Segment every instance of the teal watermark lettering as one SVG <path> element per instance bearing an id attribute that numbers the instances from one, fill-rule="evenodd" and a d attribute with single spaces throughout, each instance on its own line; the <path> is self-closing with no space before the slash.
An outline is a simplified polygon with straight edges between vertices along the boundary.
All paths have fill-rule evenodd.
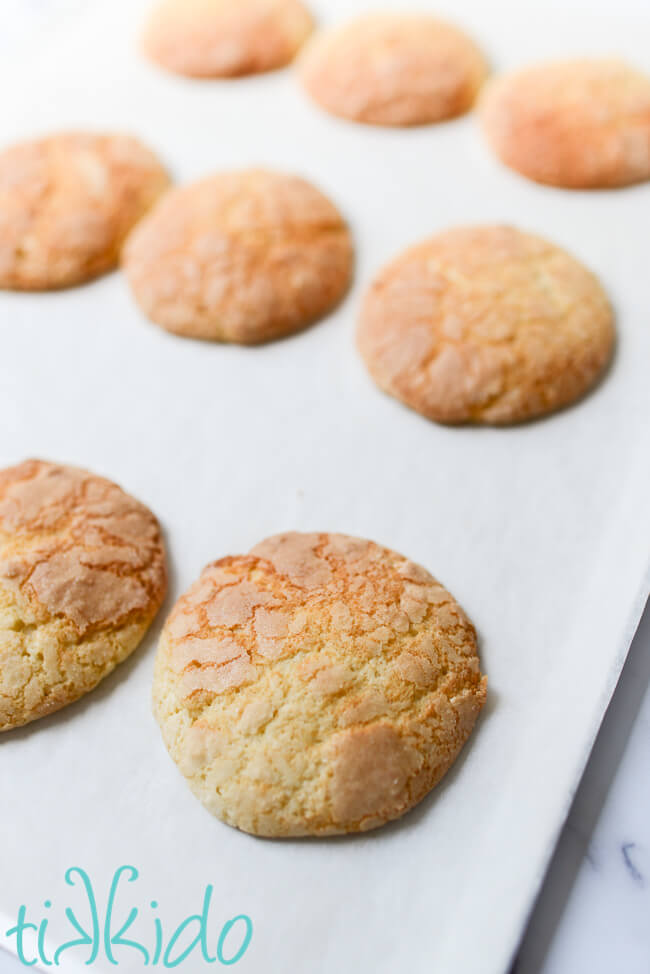
<path id="1" fill-rule="evenodd" d="M 133 907 L 129 913 L 126 920 L 118 932 L 112 936 L 111 931 L 114 903 L 121 874 L 128 874 L 127 881 L 134 882 L 138 877 L 138 870 L 131 866 L 121 866 L 114 874 L 109 894 L 104 927 L 104 948 L 107 959 L 111 964 L 118 965 L 113 953 L 113 946 L 126 946 L 140 951 L 144 958 L 145 965 L 149 965 L 149 953 L 145 947 L 136 941 L 123 939 L 122 935 L 131 927 L 138 914 L 137 908 Z"/>
<path id="2" fill-rule="evenodd" d="M 232 966 L 242 959 L 248 950 L 253 936 L 253 924 L 249 915 L 241 913 L 221 921 L 215 919 L 213 905 L 214 885 L 208 884 L 205 888 L 201 911 L 182 918 L 167 937 L 161 917 L 155 913 L 159 907 L 159 900 L 150 900 L 147 909 L 137 905 L 135 885 L 140 875 L 135 865 L 123 865 L 114 871 L 107 893 L 105 909 L 101 915 L 91 877 L 83 868 L 76 866 L 66 870 L 65 883 L 83 897 L 82 908 L 61 904 L 59 911 L 65 918 L 74 936 L 55 946 L 48 933 L 48 922 L 57 909 L 53 898 L 43 901 L 48 914 L 34 922 L 25 903 L 19 907 L 16 922 L 5 934 L 10 941 L 15 939 L 15 951 L 23 966 L 32 967 L 38 963 L 47 967 L 64 967 L 68 956 L 91 967 L 101 957 L 117 968 L 123 962 L 132 966 L 133 957 L 138 957 L 143 967 L 177 968 L 189 961 L 188 967 L 199 962 L 219 966 Z"/>
<path id="3" fill-rule="evenodd" d="M 24 934 L 26 930 L 31 928 L 35 931 L 38 929 L 36 924 L 26 922 L 26 905 L 21 905 L 18 912 L 17 924 L 5 932 L 7 937 L 16 936 L 16 948 L 18 957 L 21 963 L 27 966 L 32 966 L 37 963 L 38 957 L 31 960 L 26 959 L 24 944 Z"/>
<path id="4" fill-rule="evenodd" d="M 69 922 L 82 937 L 68 941 L 60 946 L 54 954 L 54 964 L 58 966 L 60 956 L 67 950 L 80 946 L 91 945 L 92 949 L 87 960 L 85 961 L 86 965 L 90 965 L 96 960 L 99 950 L 99 924 L 97 907 L 91 880 L 84 870 L 77 867 L 72 867 L 66 871 L 65 882 L 71 886 L 75 885 L 75 875 L 79 876 L 83 885 L 88 901 L 92 930 L 92 936 L 85 931 L 70 907 L 66 907 L 65 914 Z"/>
<path id="5" fill-rule="evenodd" d="M 164 955 L 164 966 L 168 968 L 177 967 L 200 943 L 203 959 L 209 963 L 215 963 L 216 957 L 209 956 L 207 945 L 207 929 L 209 908 L 214 887 L 210 885 L 206 888 L 202 913 L 191 916 L 184 920 L 177 928 L 170 940 Z M 177 942 L 185 931 L 195 920 L 199 923 L 199 929 L 195 938 L 185 950 L 174 959 L 172 959 L 172 952 Z"/>
<path id="6" fill-rule="evenodd" d="M 245 914 L 241 914 L 224 924 L 219 939 L 217 951 L 218 958 L 221 963 L 225 965 L 232 965 L 238 962 L 242 958 L 248 947 L 252 938 L 252 923 L 249 917 Z M 227 960 L 224 955 L 224 946 L 226 938 L 231 930 L 238 921 L 243 921 L 245 925 L 245 933 L 241 944 L 237 952 Z"/>

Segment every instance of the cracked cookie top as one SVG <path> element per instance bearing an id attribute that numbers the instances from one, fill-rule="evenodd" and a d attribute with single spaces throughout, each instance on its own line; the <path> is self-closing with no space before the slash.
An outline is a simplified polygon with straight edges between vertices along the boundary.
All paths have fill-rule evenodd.
<path id="1" fill-rule="evenodd" d="M 184 336 L 248 344 L 266 341 L 297 331 L 329 312 L 345 294 L 352 275 L 353 253 L 348 229 L 334 205 L 311 184 L 295 176 L 263 170 L 222 172 L 170 192 L 137 227 L 126 242 L 123 263 L 135 297 L 147 316 L 168 330 Z"/>
<path id="2" fill-rule="evenodd" d="M 591 189 L 618 187 L 650 179 L 650 78 L 620 60 L 595 58 L 539 64 L 495 79 L 486 89 L 481 102 L 481 117 L 486 138 L 503 163 L 532 180 L 561 187 Z"/>
<path id="3" fill-rule="evenodd" d="M 365 297 L 357 334 L 358 347 L 374 380 L 384 390 L 430 419 L 445 423 L 514 423 L 545 414 L 577 400 L 593 385 L 611 358 L 614 342 L 613 310 L 597 278 L 566 252 L 542 239 L 503 225 L 449 230 L 404 252 L 380 273 Z"/>
<path id="4" fill-rule="evenodd" d="M 480 675 L 475 630 L 451 595 L 425 569 L 372 542 L 342 535 L 289 533 L 266 539 L 247 555 L 224 558 L 208 566 L 197 581 L 177 603 L 163 630 L 156 666 L 154 705 L 168 748 L 198 796 L 211 811 L 230 824 L 261 835 L 325 834 L 370 829 L 404 813 L 423 797 L 449 767 L 470 732 L 485 698 L 485 681 Z"/>
<path id="5" fill-rule="evenodd" d="M 313 28 L 312 18 L 300 0 L 186 0 L 163 0 L 153 8 L 145 26 L 142 41 L 143 51 L 152 60 L 173 73 L 199 78 L 236 77 L 274 70 L 290 63 Z"/>
<path id="6" fill-rule="evenodd" d="M 55 710 L 86 692 L 135 648 L 162 602 L 166 588 L 165 552 L 158 523 L 149 510 L 110 481 L 78 469 L 37 460 L 30 460 L 0 472 L 0 729 L 15 726 Z"/>
<path id="7" fill-rule="evenodd" d="M 0 153 L 0 288 L 34 290 L 61 288 L 85 281 L 116 266 L 121 245 L 127 233 L 169 184 L 168 176 L 154 155 L 137 140 L 128 136 L 68 132 L 17 144 Z"/>
<path id="8" fill-rule="evenodd" d="M 317 34 L 306 48 L 300 60 L 301 79 L 306 90 L 319 105 L 332 114 L 362 123 L 390 126 L 409 126 L 436 122 L 463 114 L 470 109 L 487 72 L 486 61 L 472 40 L 454 26 L 425 15 L 369 14 L 337 28 Z"/>

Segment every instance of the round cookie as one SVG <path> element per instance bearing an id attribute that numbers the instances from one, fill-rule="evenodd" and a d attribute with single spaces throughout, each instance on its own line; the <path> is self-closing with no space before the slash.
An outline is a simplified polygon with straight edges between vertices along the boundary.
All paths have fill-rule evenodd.
<path id="1" fill-rule="evenodd" d="M 169 184 L 168 176 L 154 155 L 136 139 L 122 135 L 105 135 L 71 132 L 17 144 L 0 153 L 0 289 L 39 290 L 67 287 L 90 279 L 116 266 L 121 245 L 127 233 Z"/>
<path id="2" fill-rule="evenodd" d="M 311 97 L 331 114 L 358 122 L 388 126 L 410 126 L 436 122 L 457 116 L 469 110 L 487 73 L 486 61 L 474 43 L 456 27 L 425 15 L 370 14 L 315 37 L 305 50 L 300 62 L 302 83 Z"/>
<path id="3" fill-rule="evenodd" d="M 149 510 L 110 481 L 79 469 L 31 459 L 0 472 L 0 731 L 8 730 L 54 712 L 88 692 L 135 649 L 143 637 L 164 598 L 166 587 L 165 555 L 159 525 Z"/>
<path id="4" fill-rule="evenodd" d="M 135 229 L 123 250 L 123 265 L 135 296 L 146 316 L 166 329 L 182 336 L 246 344 L 259 343 L 298 331 L 329 312 L 340 301 L 349 286 L 353 265 L 353 248 L 346 225 L 333 204 L 311 184 L 295 176 L 261 170 L 219 173 L 186 187 L 171 191 Z"/>
<path id="5" fill-rule="evenodd" d="M 153 693 L 154 709 L 167 748 L 195 794 L 208 810 L 231 826 L 262 836 L 326 835 L 370 830 L 402 815 L 423 798 L 451 766 L 470 733 L 486 698 L 486 681 L 480 673 L 475 630 L 451 595 L 424 569 L 396 553 L 371 542 L 338 534 L 287 533 L 269 538 L 253 548 L 249 555 L 226 557 L 208 566 L 175 606 L 163 629 L 156 662 Z"/>
<path id="6" fill-rule="evenodd" d="M 144 53 L 154 62 L 174 73 L 199 78 L 235 77 L 270 71 L 288 65 L 314 27 L 312 18 L 300 0 L 163 0 L 152 11 L 145 27 L 142 42 Z"/>
<path id="7" fill-rule="evenodd" d="M 486 138 L 503 163 L 530 179 L 540 183 L 569 188 L 610 188 L 636 183 L 650 178 L 650 78 L 617 60 L 585 59 L 534 66 L 495 80 L 486 90 L 481 103 L 482 124 Z"/>
<path id="8" fill-rule="evenodd" d="M 406 251 L 380 273 L 364 299 L 357 335 L 358 346 L 369 371 L 380 388 L 432 420 L 449 423 L 510 424 L 552 412 L 580 398 L 597 379 L 611 358 L 614 342 L 613 314 L 608 299 L 597 279 L 569 254 L 540 238 L 509 227 L 487 226 L 448 230 Z"/>

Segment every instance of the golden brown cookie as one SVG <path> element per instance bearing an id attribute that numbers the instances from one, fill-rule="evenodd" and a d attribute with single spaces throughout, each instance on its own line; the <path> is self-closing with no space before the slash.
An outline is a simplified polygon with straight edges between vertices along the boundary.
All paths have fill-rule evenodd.
<path id="1" fill-rule="evenodd" d="M 154 155 L 134 138 L 122 135 L 100 135 L 77 132 L 60 134 L 15 145 L 0 153 L 0 288 L 30 290 L 62 288 L 88 280 L 116 266 L 121 245 L 127 233 L 169 184 L 168 176 Z"/>
<path id="2" fill-rule="evenodd" d="M 602 188 L 622 186 L 650 179 L 650 78 L 620 61 L 597 58 L 537 65 L 497 79 L 486 89 L 481 106 L 483 128 L 487 139 L 502 162 L 530 179 L 541 183 L 570 188 Z"/>
<path id="3" fill-rule="evenodd" d="M 425 15 L 370 14 L 338 28 L 316 35 L 305 50 L 300 62 L 302 82 L 312 98 L 331 114 L 363 123 L 391 126 L 408 126 L 436 122 L 457 116 L 469 110 L 487 73 L 487 65 L 480 51 L 466 35 L 451 25 Z"/>
<path id="4" fill-rule="evenodd" d="M 487 226 L 449 230 L 404 252 L 381 272 L 365 297 L 357 335 L 358 346 L 370 373 L 380 388 L 432 420 L 447 423 L 509 424 L 525 420 L 559 409 L 579 398 L 593 385 L 611 358 L 614 341 L 613 315 L 608 299 L 597 279 L 569 254 L 540 238 L 509 227 Z"/>
<path id="5" fill-rule="evenodd" d="M 168 70 L 183 75 L 200 78 L 235 77 L 274 70 L 290 63 L 313 28 L 312 18 L 300 0 L 163 0 L 152 11 L 145 27 L 142 41 L 144 53 L 152 60 Z"/>
<path id="6" fill-rule="evenodd" d="M 79 469 L 31 459 L 0 472 L 0 731 L 11 729 L 58 710 L 91 690 L 137 647 L 164 598 L 166 587 L 165 555 L 159 525 L 149 510 L 110 481 Z"/>
<path id="7" fill-rule="evenodd" d="M 367 830 L 401 816 L 425 796 L 450 767 L 468 737 L 485 700 L 486 682 L 480 673 L 475 630 L 451 595 L 423 568 L 372 542 L 337 534 L 286 533 L 262 541 L 248 555 L 227 557 L 209 565 L 172 611 L 161 636 L 154 675 L 154 710 L 167 747 L 198 799 L 218 818 L 247 832 L 265 836 L 326 835 Z"/>
<path id="8" fill-rule="evenodd" d="M 147 317 L 173 333 L 190 337 L 248 344 L 267 341 L 299 330 L 328 313 L 342 298 L 351 282 L 353 251 L 348 229 L 334 205 L 311 184 L 295 176 L 261 170 L 219 173 L 186 187 L 171 191 L 135 229 L 124 248 L 123 265 L 136 299 Z"/>

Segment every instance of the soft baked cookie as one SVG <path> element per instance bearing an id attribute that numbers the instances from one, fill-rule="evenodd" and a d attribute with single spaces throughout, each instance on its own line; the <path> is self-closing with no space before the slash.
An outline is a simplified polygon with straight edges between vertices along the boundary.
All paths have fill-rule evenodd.
<path id="1" fill-rule="evenodd" d="M 487 73 L 487 65 L 480 51 L 466 35 L 453 26 L 425 15 L 371 14 L 359 18 L 341 27 L 316 35 L 305 50 L 300 62 L 302 83 L 315 101 L 332 114 L 363 123 L 391 126 L 409 126 L 435 122 L 457 116 L 469 110 Z"/>
<path id="2" fill-rule="evenodd" d="M 146 24 L 142 40 L 143 52 L 152 60 L 168 70 L 183 75 L 200 78 L 233 77 L 270 71 L 289 64 L 313 28 L 312 18 L 300 0 L 163 0 L 152 11 Z"/>
<path id="3" fill-rule="evenodd" d="M 602 188 L 622 186 L 650 179 L 650 78 L 619 60 L 584 59 L 533 66 L 495 80 L 486 90 L 481 103 L 481 113 L 484 132 L 495 152 L 506 165 L 536 182 L 571 188 Z"/>
<path id="4" fill-rule="evenodd" d="M 357 334 L 358 347 L 373 378 L 382 389 L 430 419 L 445 423 L 507 424 L 522 421 L 556 410 L 580 398 L 596 380 L 611 358 L 614 341 L 613 312 L 599 281 L 568 253 L 540 238 L 503 225 L 448 230 L 404 252 L 381 272 L 365 297 Z"/>
<path id="5" fill-rule="evenodd" d="M 137 647 L 162 602 L 166 588 L 165 555 L 159 525 L 149 510 L 110 481 L 79 469 L 32 459 L 0 472 L 0 732 L 54 712 L 89 691 Z"/>
<path id="6" fill-rule="evenodd" d="M 105 135 L 71 132 L 16 144 L 0 153 L 0 288 L 34 290 L 61 288 L 88 280 L 116 266 L 121 245 L 127 233 L 169 184 L 169 178 L 155 156 L 136 139 L 123 135 Z"/>
<path id="7" fill-rule="evenodd" d="M 129 237 L 123 253 L 124 268 L 138 303 L 149 318 L 171 332 L 190 337 L 248 344 L 267 341 L 297 331 L 326 314 L 341 300 L 350 283 L 354 254 L 347 227 L 334 205 L 311 184 L 295 176 L 261 170 L 220 173 L 168 193 Z"/>
<path id="8" fill-rule="evenodd" d="M 326 835 L 372 829 L 402 815 L 424 797 L 450 767 L 470 733 L 486 698 L 486 681 L 480 673 L 475 630 L 452 596 L 423 568 L 372 542 L 337 534 L 286 533 L 272 537 L 255 546 L 249 555 L 226 557 L 210 565 L 176 605 L 164 627 L 157 655 L 153 691 L 154 711 L 168 749 L 195 794 L 208 810 L 232 826 L 263 836 Z"/>

